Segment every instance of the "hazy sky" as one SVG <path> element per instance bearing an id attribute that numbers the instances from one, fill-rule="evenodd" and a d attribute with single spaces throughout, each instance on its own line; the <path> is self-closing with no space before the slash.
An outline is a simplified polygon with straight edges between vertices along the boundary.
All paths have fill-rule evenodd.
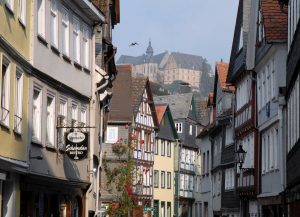
<path id="1" fill-rule="evenodd" d="M 121 16 L 121 22 L 117 25 L 113 31 L 113 40 L 118 49 L 117 58 L 123 54 L 135 56 L 143 54 L 147 48 L 149 40 L 151 39 L 154 55 L 168 50 L 169 51 L 188 53 L 202 56 L 208 59 L 209 63 L 213 64 L 222 58 L 227 62 L 230 55 L 236 16 L 237 12 L 238 0 L 121 0 L 121 6 L 120 10 Z M 128 47 L 131 42 L 139 42 L 138 46 Z"/>

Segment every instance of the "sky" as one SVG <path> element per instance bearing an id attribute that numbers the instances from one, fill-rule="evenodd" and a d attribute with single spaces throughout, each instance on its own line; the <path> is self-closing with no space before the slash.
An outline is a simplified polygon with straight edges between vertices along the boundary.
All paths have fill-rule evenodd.
<path id="1" fill-rule="evenodd" d="M 154 55 L 165 51 L 186 53 L 190 54 L 199 55 L 207 59 L 212 66 L 221 59 L 225 61 L 229 61 L 236 17 L 237 12 L 238 0 L 121 0 L 120 14 L 121 20 L 119 24 L 114 27 L 113 34 L 113 38 L 114 44 L 117 48 L 117 60 L 121 54 L 135 56 L 141 55 L 145 52 L 150 39 L 154 50 Z M 128 46 L 134 41 L 140 44 L 136 46 Z"/>

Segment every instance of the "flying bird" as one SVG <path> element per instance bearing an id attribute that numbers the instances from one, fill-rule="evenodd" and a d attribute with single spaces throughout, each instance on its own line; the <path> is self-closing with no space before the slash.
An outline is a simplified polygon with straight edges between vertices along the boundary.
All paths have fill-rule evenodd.
<path id="1" fill-rule="evenodd" d="M 136 42 L 134 42 L 130 44 L 129 47 L 137 45 L 140 45 Z"/>

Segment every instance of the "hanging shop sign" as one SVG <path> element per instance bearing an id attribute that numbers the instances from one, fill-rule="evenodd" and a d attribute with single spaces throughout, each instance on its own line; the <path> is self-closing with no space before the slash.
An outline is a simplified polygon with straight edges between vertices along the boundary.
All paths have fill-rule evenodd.
<path id="1" fill-rule="evenodd" d="M 66 145 L 65 149 L 66 153 L 70 159 L 75 160 L 81 160 L 87 158 L 88 150 L 88 133 L 84 132 L 78 132 L 74 131 L 76 132 L 71 132 L 67 133 L 66 138 Z"/>

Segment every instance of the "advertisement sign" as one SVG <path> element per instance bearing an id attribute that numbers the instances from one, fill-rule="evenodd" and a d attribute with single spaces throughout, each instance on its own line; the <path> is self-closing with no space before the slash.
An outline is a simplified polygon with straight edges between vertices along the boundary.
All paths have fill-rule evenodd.
<path id="1" fill-rule="evenodd" d="M 70 159 L 75 160 L 81 160 L 87 158 L 88 150 L 88 133 L 84 132 L 70 132 L 66 134 L 66 143 L 65 141 L 66 146 L 65 149 L 66 153 Z"/>

